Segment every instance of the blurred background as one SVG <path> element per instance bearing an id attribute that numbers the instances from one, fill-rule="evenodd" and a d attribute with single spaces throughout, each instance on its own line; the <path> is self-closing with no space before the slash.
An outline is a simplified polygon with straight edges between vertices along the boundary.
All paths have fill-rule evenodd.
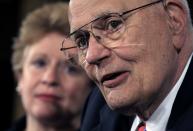
<path id="1" fill-rule="evenodd" d="M 9 127 L 12 122 L 20 115 L 22 111 L 21 112 L 20 106 L 18 102 L 16 102 L 18 98 L 15 89 L 16 84 L 14 81 L 13 73 L 11 69 L 10 59 L 11 55 L 11 47 L 13 42 L 13 38 L 18 35 L 18 29 L 20 26 L 22 19 L 25 18 L 26 14 L 29 12 L 46 3 L 54 2 L 59 1 L 64 1 L 68 2 L 68 0 L 0 0 L 0 12 L 1 16 L 0 23 L 1 27 L 0 36 L 0 43 L 1 41 L 0 48 L 0 78 L 1 88 L 0 93 L 1 91 L 0 100 L 0 118 L 3 123 L 0 124 L 0 131 L 2 131 Z M 193 2 L 192 0 L 188 0 L 191 9 L 193 13 Z"/>

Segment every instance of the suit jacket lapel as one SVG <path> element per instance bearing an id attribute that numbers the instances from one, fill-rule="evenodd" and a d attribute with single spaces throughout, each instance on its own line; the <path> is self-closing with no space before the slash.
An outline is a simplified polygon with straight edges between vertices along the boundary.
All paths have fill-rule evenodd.
<path id="1" fill-rule="evenodd" d="M 193 123 L 193 116 L 191 118 L 188 118 L 192 115 L 193 115 L 193 60 L 192 59 L 188 69 L 183 82 L 178 92 L 172 108 L 171 114 L 168 122 L 167 129 L 165 130 L 170 131 L 175 131 L 179 130 L 180 131 L 184 130 L 185 131 L 191 131 L 189 130 L 193 129 L 193 124 L 187 125 L 190 121 Z"/>

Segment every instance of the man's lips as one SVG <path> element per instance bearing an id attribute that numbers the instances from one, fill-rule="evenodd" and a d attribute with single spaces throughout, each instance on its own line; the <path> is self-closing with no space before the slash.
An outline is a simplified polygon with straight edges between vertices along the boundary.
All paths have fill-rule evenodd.
<path id="1" fill-rule="evenodd" d="M 128 78 L 129 74 L 129 72 L 127 71 L 123 71 L 121 72 L 117 72 L 108 74 L 103 76 L 101 80 L 101 83 L 105 86 L 111 88 L 115 87 L 123 82 Z"/>

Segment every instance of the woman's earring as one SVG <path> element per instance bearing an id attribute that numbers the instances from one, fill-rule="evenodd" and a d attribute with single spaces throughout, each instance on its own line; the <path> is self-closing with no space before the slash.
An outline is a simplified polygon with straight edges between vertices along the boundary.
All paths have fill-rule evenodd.
<path id="1" fill-rule="evenodd" d="M 20 90 L 19 86 L 16 87 L 16 92 L 19 93 L 20 93 L 21 88 Z"/>

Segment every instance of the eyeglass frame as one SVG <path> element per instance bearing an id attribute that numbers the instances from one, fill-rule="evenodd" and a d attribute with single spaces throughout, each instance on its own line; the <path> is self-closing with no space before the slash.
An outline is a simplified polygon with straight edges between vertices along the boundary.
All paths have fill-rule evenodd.
<path id="1" fill-rule="evenodd" d="M 159 0 L 146 4 L 143 5 L 130 10 L 125 11 L 121 13 L 110 13 L 106 15 L 105 16 L 107 16 L 111 14 L 117 14 L 121 17 L 123 18 L 123 16 L 136 10 L 141 9 L 152 5 L 165 1 L 163 0 Z M 77 32 L 77 31 L 81 31 L 82 28 L 100 19 L 104 17 L 104 16 L 101 16 L 97 18 L 84 25 L 80 27 L 79 28 L 68 35 L 67 38 L 71 38 L 69 37 L 71 36 Z M 62 48 L 61 46 L 60 51 L 64 51 L 70 49 L 79 47 L 76 45 L 77 46 L 73 46 L 65 48 L 64 49 L 63 45 L 66 39 L 65 38 L 62 42 Z M 94 38 L 95 37 L 94 33 L 90 31 L 86 31 L 92 33 L 93 36 L 94 34 Z M 88 44 L 89 46 L 89 43 Z"/>

